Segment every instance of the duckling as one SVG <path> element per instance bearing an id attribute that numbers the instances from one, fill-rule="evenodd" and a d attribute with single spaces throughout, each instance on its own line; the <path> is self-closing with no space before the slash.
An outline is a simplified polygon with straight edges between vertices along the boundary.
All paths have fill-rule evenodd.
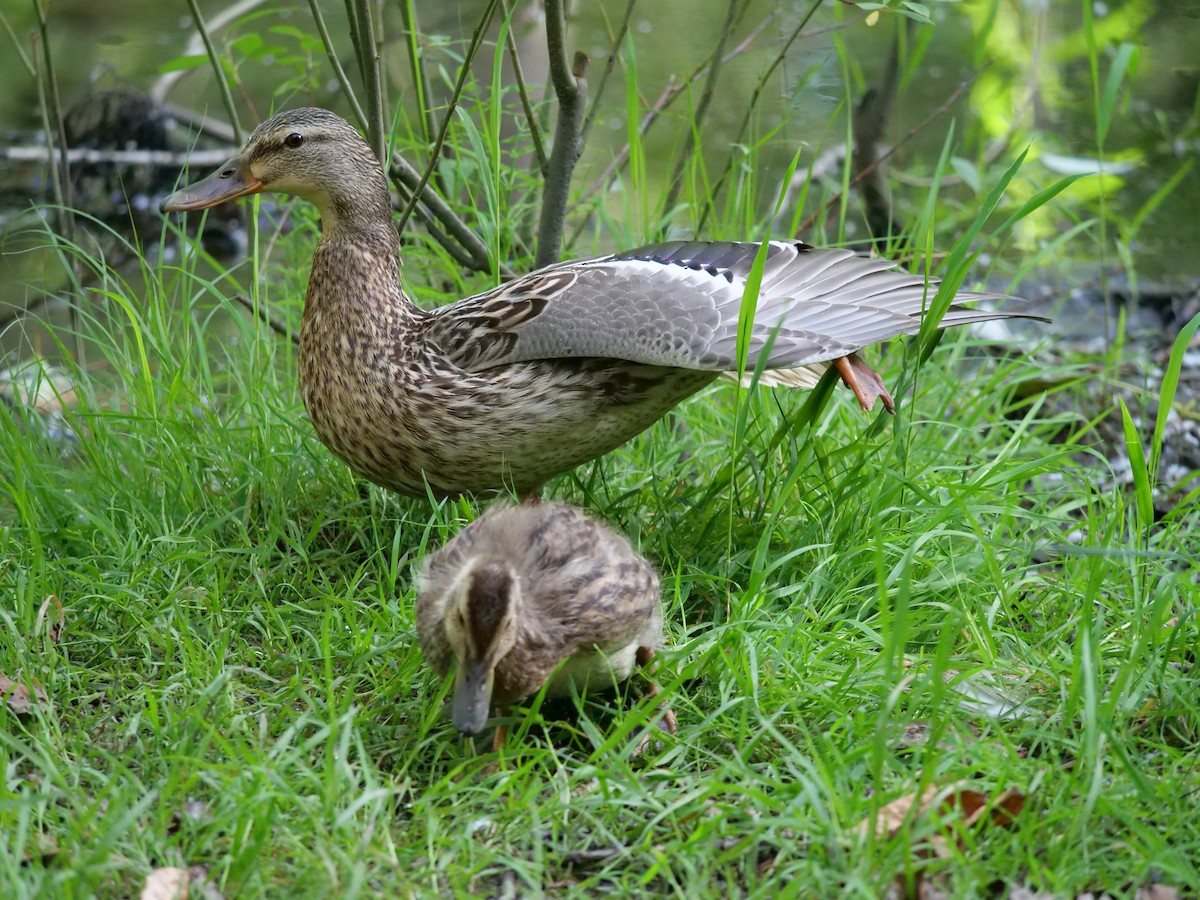
<path id="1" fill-rule="evenodd" d="M 418 579 L 416 626 L 425 661 L 442 676 L 455 669 L 451 716 L 454 726 L 468 737 L 482 733 L 493 707 L 502 710 L 547 686 L 548 696 L 569 695 L 571 687 L 608 686 L 628 678 L 636 664 L 648 666 L 663 636 L 658 577 L 652 567 L 625 539 L 576 508 L 556 503 L 515 506 L 495 504 L 429 558 Z M 668 709 L 662 725 L 673 733 L 675 722 Z M 503 745 L 504 731 L 498 729 L 494 746 Z"/>
<path id="2" fill-rule="evenodd" d="M 302 397 L 318 437 L 356 473 L 386 488 L 416 497 L 506 490 L 532 498 L 548 479 L 613 450 L 721 375 L 737 376 L 739 313 L 760 246 L 756 243 L 672 242 L 552 265 L 479 294 L 428 312 L 412 303 L 400 284 L 398 242 L 387 180 L 369 146 L 348 122 L 327 110 L 308 108 L 280 112 L 257 127 L 235 157 L 212 175 L 169 196 L 160 206 L 164 212 L 204 209 L 264 190 L 294 195 L 317 205 L 322 223 L 302 316 L 298 367 Z M 867 410 L 878 397 L 890 411 L 895 405 L 881 378 L 855 353 L 866 345 L 918 332 L 937 281 L 893 270 L 893 263 L 788 240 L 769 243 L 749 339 L 748 372 L 767 354 L 762 384 L 811 388 L 831 363 Z M 938 327 L 1031 314 L 971 309 L 953 304 Z M 971 302 L 1000 295 L 959 291 L 956 299 Z"/>

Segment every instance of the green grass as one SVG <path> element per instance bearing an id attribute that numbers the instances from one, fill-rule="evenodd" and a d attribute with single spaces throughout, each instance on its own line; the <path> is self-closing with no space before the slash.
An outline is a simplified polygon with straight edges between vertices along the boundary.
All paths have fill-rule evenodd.
<path id="1" fill-rule="evenodd" d="M 43 685 L 50 699 L 25 717 L 0 709 L 3 768 L 1 878 L 12 896 L 132 895 L 155 866 L 204 864 L 229 896 L 370 895 L 555 890 L 567 894 L 757 890 L 802 883 L 810 896 L 876 895 L 898 876 L 937 872 L 956 896 L 982 895 L 997 880 L 1063 892 L 1163 881 L 1197 885 L 1194 749 L 1197 727 L 1194 513 L 1147 526 L 1132 493 L 1102 487 L 1081 454 L 1105 455 L 1077 415 L 1012 405 L 1006 384 L 1045 370 L 1028 359 L 965 362 L 970 338 L 952 335 L 922 367 L 918 395 L 878 431 L 842 391 L 814 424 L 803 424 L 808 395 L 714 388 L 621 450 L 554 483 L 548 493 L 586 506 L 630 534 L 662 570 L 670 642 L 658 674 L 680 719 L 680 732 L 639 760 L 630 756 L 653 706 L 594 697 L 545 718 L 536 703 L 502 757 L 469 749 L 439 715 L 445 689 L 421 664 L 412 626 L 412 568 L 480 506 L 406 501 L 358 484 L 317 442 L 300 413 L 290 346 L 241 315 L 216 315 L 182 301 L 208 292 L 200 277 L 161 265 L 139 289 L 107 277 L 92 299 L 124 327 L 97 328 L 110 365 L 104 376 L 75 373 L 86 403 L 72 418 L 81 440 L 71 452 L 36 438 L 0 406 L 0 441 L 14 465 L 0 495 L 0 584 L 6 597 L 0 671 Z M 1013 828 L 978 827 L 946 858 L 922 862 L 913 844 L 935 826 L 927 819 L 893 837 L 865 838 L 855 827 L 898 795 L 965 780 L 986 793 L 1017 787 L 1028 799 Z M 66 625 L 56 640 L 39 610 L 51 594 L 63 604 Z M 283 242 L 289 259 L 303 257 L 314 236 L 306 230 Z M 276 284 L 268 280 L 261 300 L 295 312 Z M 903 354 L 889 353 L 882 369 L 895 384 Z M 744 413 L 738 457 L 729 441 Z M 909 747 L 906 727 L 925 737 Z"/>
<path id="2" fill-rule="evenodd" d="M 610 456 L 553 482 L 546 493 L 581 505 L 626 533 L 661 570 L 669 641 L 657 673 L 681 726 L 639 758 L 631 753 L 656 710 L 632 688 L 522 712 L 501 755 L 461 740 L 440 713 L 447 688 L 422 665 L 413 630 L 413 570 L 487 502 L 411 502 L 358 482 L 315 439 L 298 400 L 293 349 L 227 298 L 240 292 L 294 324 L 315 231 L 300 208 L 294 233 L 260 236 L 247 260 L 217 279 L 192 256 L 118 275 L 91 251 L 61 247 L 93 276 L 77 299 L 92 366 L 73 372 L 75 446 L 39 437 L 24 414 L 0 403 L 0 553 L 0 673 L 43 687 L 48 699 L 21 716 L 0 702 L 0 892 L 5 896 L 136 896 L 153 868 L 201 865 L 226 897 L 598 894 L 873 896 L 925 877 L 953 897 L 992 897 L 1017 884 L 1067 897 L 1089 889 L 1122 895 L 1154 880 L 1200 892 L 1197 748 L 1200 696 L 1196 675 L 1198 516 L 1194 502 L 1155 520 L 1151 495 L 1165 418 L 1137 433 L 1154 393 L 1135 394 L 1132 407 L 1094 408 L 1085 361 L 992 357 L 961 333 L 872 356 L 890 385 L 916 384 L 895 418 L 865 416 L 843 389 L 828 397 L 715 386 Z M 506 262 L 528 258 L 529 181 L 507 161 L 492 107 L 472 94 L 463 103 L 472 126 L 451 128 L 447 184 L 482 194 L 462 202 L 486 211 L 488 245 Z M 962 277 L 979 247 L 1002 251 L 1009 231 L 978 216 L 990 189 L 1016 173 L 1006 217 L 1044 214 L 1058 189 L 1012 168 L 1015 154 L 984 174 L 979 191 L 919 198 L 910 212 L 910 246 L 948 251 L 966 233 L 949 277 Z M 964 782 L 991 796 L 1017 788 L 1026 800 L 1011 826 L 957 827 L 954 814 L 924 816 L 891 835 L 860 827 L 896 798 Z M 574 252 L 640 240 L 668 220 L 685 229 L 686 213 L 662 209 L 648 172 L 659 164 L 634 137 L 633 194 L 594 202 Z M 749 165 L 734 173 L 728 196 L 711 197 L 713 174 L 698 153 L 689 162 L 682 204 L 691 211 L 713 201 L 714 237 L 757 237 L 778 189 Z M 487 285 L 486 275 L 465 277 L 417 230 L 405 246 L 406 277 L 427 303 Z M 1128 428 L 1136 484 L 1114 487 L 1098 417 Z M 1034 377 L 1059 386 L 1023 402 L 1012 385 Z M 640 109 L 634 70 L 612 102 Z M 1174 356 L 1162 382 L 1173 395 L 1181 362 Z M 752 163 L 769 142 L 757 134 L 745 150 Z M 947 836 L 945 856 L 930 856 L 929 837 Z"/>

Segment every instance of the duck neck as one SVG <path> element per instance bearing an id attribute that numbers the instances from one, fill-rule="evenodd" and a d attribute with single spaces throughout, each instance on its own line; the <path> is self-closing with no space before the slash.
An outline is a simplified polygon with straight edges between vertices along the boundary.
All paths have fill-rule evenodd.
<path id="1" fill-rule="evenodd" d="M 304 312 L 304 330 L 322 328 L 321 320 L 331 318 L 341 321 L 340 328 L 352 327 L 353 322 L 404 327 L 413 325 L 427 315 L 410 301 L 400 285 L 398 260 L 399 238 L 391 219 L 390 212 L 386 218 L 323 217 L 324 232 L 314 252 Z"/>

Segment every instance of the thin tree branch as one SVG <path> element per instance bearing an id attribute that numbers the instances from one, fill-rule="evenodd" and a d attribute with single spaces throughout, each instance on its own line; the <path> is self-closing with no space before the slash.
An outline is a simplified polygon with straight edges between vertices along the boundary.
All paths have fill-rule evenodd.
<path id="1" fill-rule="evenodd" d="M 360 74 L 365 73 L 367 65 L 360 36 L 360 25 L 358 21 L 358 9 L 354 0 L 343 0 L 352 47 Z"/>
<path id="2" fill-rule="evenodd" d="M 48 145 L 65 151 L 67 147 L 62 113 L 49 43 L 48 23 L 42 0 L 32 0 L 38 23 L 38 40 L 41 46 L 41 59 L 39 85 L 39 99 L 44 131 Z M 73 205 L 69 159 L 63 151 L 52 161 L 52 184 L 56 203 L 59 207 L 60 230 L 69 242 L 73 240 L 74 222 L 70 212 Z"/>
<path id="3" fill-rule="evenodd" d="M 738 145 L 742 144 L 754 111 L 769 80 L 775 71 L 782 63 L 794 43 L 799 37 L 821 4 L 821 0 L 814 0 L 808 11 L 787 39 L 757 83 L 753 91 L 723 171 L 706 197 L 702 211 L 698 219 L 697 230 L 702 231 L 711 212 L 714 201 L 734 167 Z"/>
<path id="4" fill-rule="evenodd" d="M 230 22 L 241 17 L 254 8 L 264 4 L 268 0 L 241 0 L 223 8 L 207 20 L 207 29 L 211 32 L 219 32 Z M 156 79 L 150 90 L 150 97 L 160 104 L 165 105 L 165 99 L 174 84 L 194 69 L 181 69 L 166 73 Z M 203 34 L 198 32 L 189 38 L 181 54 L 188 56 L 199 55 L 207 46 Z M 216 58 L 209 55 L 210 61 Z M 236 143 L 236 138 L 229 139 Z"/>
<path id="5" fill-rule="evenodd" d="M 432 101 L 429 82 L 425 74 L 424 61 L 419 41 L 420 34 L 414 0 L 401 0 L 400 7 L 402 26 L 405 32 L 406 45 L 423 138 L 427 146 L 431 145 L 434 139 L 436 121 Z"/>
<path id="6" fill-rule="evenodd" d="M 385 121 L 383 88 L 380 70 L 380 55 L 375 33 L 374 19 L 370 0 L 347 0 L 347 6 L 354 5 L 355 11 L 351 21 L 352 37 L 358 49 L 361 76 L 366 90 L 368 138 L 376 157 L 381 163 L 387 159 L 387 126 Z"/>
<path id="7" fill-rule="evenodd" d="M 879 150 L 896 98 L 900 74 L 901 27 L 906 28 L 908 36 L 914 32 L 915 21 L 905 18 L 906 25 L 897 27 L 888 59 L 878 81 L 879 87 L 866 91 L 852 116 L 854 143 L 851 156 L 853 172 L 867 174 L 861 179 L 860 190 L 865 208 L 867 225 L 873 239 L 880 244 L 891 235 L 900 232 L 903 226 L 896 223 L 890 202 L 882 167 L 879 163 Z"/>
<path id="8" fill-rule="evenodd" d="M 612 38 L 612 49 L 607 58 L 601 75 L 596 84 L 595 92 L 588 112 L 581 127 L 581 139 L 585 143 L 598 113 L 601 99 L 608 81 L 614 69 L 622 45 L 628 30 L 637 0 L 628 0 L 624 15 L 616 34 Z"/>
<path id="9" fill-rule="evenodd" d="M 189 7 L 195 24 L 203 42 L 206 53 L 214 71 L 215 79 L 218 85 L 233 130 L 236 143 L 241 144 L 243 140 L 243 135 L 237 111 L 230 88 L 209 30 L 206 25 L 196 0 L 188 0 Z"/>
<path id="10" fill-rule="evenodd" d="M 62 110 L 49 42 L 49 31 L 46 13 L 42 0 L 32 0 L 38 22 L 38 39 L 41 43 L 42 57 L 41 76 L 38 80 L 38 92 L 39 106 L 47 142 L 51 146 L 56 145 L 65 152 L 67 146 Z M 56 200 L 59 208 L 58 215 L 61 238 L 67 244 L 73 244 L 75 231 L 71 175 L 67 157 L 64 152 L 51 169 Z M 79 321 L 79 312 L 76 303 L 72 301 L 67 305 L 78 365 L 86 365 L 85 347 Z M 79 268 L 76 263 L 68 266 L 75 284 L 79 283 Z M 60 243 L 56 237 L 55 246 Z"/>
<path id="11" fill-rule="evenodd" d="M 986 68 L 960 83 L 955 90 L 937 109 L 915 126 L 903 137 L 875 159 L 872 163 L 857 173 L 849 183 L 848 188 L 854 187 L 888 159 L 906 143 L 924 130 L 934 121 L 948 112 L 950 108 L 974 83 Z M 843 193 L 839 191 L 834 194 L 815 212 L 798 227 L 796 234 L 798 235 L 812 226 L 814 222 L 841 199 Z"/>
<path id="12" fill-rule="evenodd" d="M 714 94 L 716 84 L 722 65 L 722 56 L 725 44 L 733 27 L 740 6 L 744 4 L 745 0 L 730 0 L 723 28 L 714 51 L 701 97 L 692 117 L 692 127 L 686 132 L 683 145 L 678 153 L 663 209 L 669 212 L 674 207 L 682 187 L 684 171 L 689 159 L 694 151 L 696 134 L 701 130 Z"/>
<path id="13" fill-rule="evenodd" d="M 72 164 L 86 164 L 109 163 L 119 165 L 162 166 L 205 165 L 215 167 L 228 159 L 237 148 L 224 148 L 216 150 L 173 151 L 151 150 L 127 150 L 84 148 L 70 148 L 65 154 L 54 145 L 0 147 L 0 159 L 23 162 L 46 161 L 59 165 L 63 159 Z"/>
<path id="14" fill-rule="evenodd" d="M 261 321 L 277 333 L 287 338 L 294 344 L 299 344 L 299 335 L 297 330 L 293 329 L 283 322 L 270 314 L 264 305 L 255 303 L 243 294 L 234 294 L 233 299 L 253 314 Z"/>
<path id="15" fill-rule="evenodd" d="M 583 148 L 581 129 L 584 111 L 587 57 L 581 53 L 576 53 L 572 65 L 568 67 L 564 0 L 546 0 L 548 54 L 551 79 L 559 105 L 555 135 L 546 176 L 539 226 L 538 245 L 535 263 L 539 268 L 557 261 L 561 252 L 564 220 L 572 175 Z"/>
<path id="16" fill-rule="evenodd" d="M 6 16 L 0 13 L 0 22 L 8 36 L 16 54 L 31 80 L 36 80 L 37 74 L 33 61 L 26 55 L 16 34 Z"/>
<path id="17" fill-rule="evenodd" d="M 308 0 L 312 17 L 326 51 L 327 57 L 344 94 L 351 106 L 353 112 L 361 129 L 368 130 L 368 119 L 358 100 L 347 75 L 338 58 L 327 26 L 320 8 L 318 0 Z"/>
<path id="18" fill-rule="evenodd" d="M 653 105 L 649 109 L 639 124 L 638 132 L 643 137 L 667 108 L 689 87 L 699 82 L 709 67 L 712 57 L 710 56 L 691 73 L 686 80 L 680 83 L 668 82 Z M 569 208 L 568 212 L 574 211 L 599 191 L 617 174 L 624 169 L 629 160 L 630 148 L 627 142 L 605 169 Z M 752 45 L 757 36 L 773 17 L 771 13 L 737 46 L 724 56 L 723 62 L 727 63 L 746 52 Z"/>
<path id="19" fill-rule="evenodd" d="M 514 36 L 510 27 L 507 31 L 506 43 L 514 73 L 518 93 L 526 119 L 539 171 L 544 179 L 547 173 L 548 162 L 535 111 L 529 97 L 528 90 Z M 506 18 L 511 15 L 507 0 L 501 0 L 501 5 Z"/>
<path id="20" fill-rule="evenodd" d="M 461 250 L 439 240 L 446 249 L 465 266 L 475 271 L 492 271 L 488 248 L 469 226 L 458 217 L 444 199 L 428 186 L 427 178 L 398 153 L 394 153 L 391 158 L 390 177 L 399 185 L 403 186 L 408 197 L 404 212 L 410 216 L 414 210 L 423 221 L 427 221 L 417 205 L 417 200 L 426 207 L 431 215 L 458 243 Z M 501 274 L 505 274 L 508 270 L 500 265 Z M 468 254 L 465 258 L 461 256 L 462 251 Z"/>
<path id="21" fill-rule="evenodd" d="M 437 164 L 449 127 L 469 74 L 471 64 L 477 52 L 500 0 L 490 0 L 473 33 L 472 38 L 444 116 L 427 165 L 417 184 L 411 187 L 411 196 L 407 205 L 401 213 L 398 226 L 402 230 L 412 214 L 418 199 L 425 200 L 425 188 Z M 483 258 L 488 258 L 487 249 L 483 248 Z"/>

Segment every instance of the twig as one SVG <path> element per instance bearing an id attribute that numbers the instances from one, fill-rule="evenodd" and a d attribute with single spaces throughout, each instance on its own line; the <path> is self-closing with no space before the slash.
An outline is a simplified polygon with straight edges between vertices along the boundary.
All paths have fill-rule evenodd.
<path id="1" fill-rule="evenodd" d="M 882 242 L 901 229 L 895 222 L 879 157 L 879 149 L 896 98 L 899 80 L 901 31 L 897 28 L 887 62 L 879 78 L 879 87 L 866 91 L 854 112 L 852 129 L 854 144 L 851 155 L 853 172 L 866 173 L 861 182 L 860 189 L 865 207 L 868 230 L 875 241 Z M 908 36 L 913 33 L 915 22 L 910 19 L 905 19 Z"/>
<path id="2" fill-rule="evenodd" d="M 124 165 L 163 166 L 203 165 L 216 167 L 228 159 L 236 149 L 227 148 L 214 150 L 177 151 L 96 149 L 92 148 L 71 148 L 64 153 L 56 146 L 39 145 L 35 146 L 12 146 L 0 149 L 0 159 L 21 162 L 45 161 L 60 164 L 63 158 L 71 164 L 85 164 L 108 163 Z"/>
<path id="3" fill-rule="evenodd" d="M 629 852 L 627 848 L 621 847 L 602 847 L 568 851 L 563 858 L 567 866 L 586 866 L 599 862 L 603 862 Z"/>
<path id="4" fill-rule="evenodd" d="M 330 34 L 319 5 L 318 0 L 309 0 L 310 11 L 320 37 L 325 48 L 327 57 L 344 94 L 347 98 L 360 127 L 367 131 L 369 126 L 367 118 L 350 83 L 349 78 L 341 64 L 334 47 Z"/>
<path id="5" fill-rule="evenodd" d="M 853 187 L 888 159 L 906 143 L 922 131 L 935 120 L 945 114 L 954 103 L 975 81 L 986 69 L 986 67 L 960 83 L 944 103 L 923 120 L 911 129 L 907 134 L 851 179 L 847 188 Z M 816 220 L 841 199 L 842 192 L 838 191 L 824 204 L 797 228 L 797 235 L 811 227 Z"/>
<path id="6" fill-rule="evenodd" d="M 793 44 L 801 35 L 821 4 L 820 0 L 815 0 L 806 14 L 789 36 L 766 70 L 761 76 L 753 91 L 723 171 L 707 195 L 701 213 L 698 218 L 697 231 L 703 231 L 708 217 L 712 211 L 714 201 L 734 167 L 738 145 L 742 143 L 749 126 L 753 113 L 771 76 L 782 63 Z"/>
<path id="7" fill-rule="evenodd" d="M 444 144 L 449 127 L 470 70 L 470 65 L 477 52 L 500 0 L 490 0 L 473 33 L 472 38 L 433 147 L 428 165 L 415 185 L 410 185 L 411 195 L 409 202 L 400 215 L 398 227 L 401 231 L 411 216 L 418 199 L 427 200 L 425 190 L 432 173 L 437 165 L 441 149 Z M 488 256 L 487 251 L 482 242 L 478 242 L 485 260 Z M 438 216 L 450 229 L 450 222 Z M 464 247 L 471 249 L 468 244 L 473 242 L 464 242 Z M 393 157 L 393 172 L 397 160 Z M 451 227 L 451 233 L 455 233 Z"/>
<path id="8" fill-rule="evenodd" d="M 420 32 L 414 0 L 401 0 L 400 8 L 414 89 L 419 110 L 419 119 L 422 127 L 424 143 L 428 146 L 434 141 L 435 119 L 429 84 L 425 74 L 424 62 L 419 41 Z"/>
<path id="9" fill-rule="evenodd" d="M 49 42 L 48 23 L 42 0 L 32 0 L 38 22 L 38 37 L 40 41 L 43 61 L 38 94 L 40 112 L 47 143 L 65 149 L 67 145 L 61 105 Z M 51 165 L 52 179 L 57 205 L 62 239 L 69 245 L 74 243 L 75 226 L 70 168 L 66 154 L 60 154 L 57 165 Z M 86 366 L 86 353 L 79 321 L 79 310 L 73 299 L 68 305 L 68 312 L 75 345 L 76 361 L 79 366 Z M 78 263 L 66 266 L 76 286 L 80 283 Z"/>
<path id="10" fill-rule="evenodd" d="M 559 105 L 554 142 L 551 152 L 546 176 L 539 224 L 538 245 L 535 264 L 539 268 L 557 261 L 561 252 L 563 228 L 571 179 L 583 147 L 580 128 L 584 111 L 585 79 L 587 56 L 576 52 L 572 65 L 568 66 L 564 0 L 546 0 L 548 54 L 551 79 Z"/>
<path id="11" fill-rule="evenodd" d="M 358 20 L 358 9 L 354 0 L 344 0 L 344 7 L 351 40 L 351 44 L 359 71 L 365 82 L 366 61 L 364 57 L 362 43 L 359 39 L 360 27 Z"/>
<path id="12" fill-rule="evenodd" d="M 406 214 L 411 214 L 416 207 L 417 198 L 469 256 L 465 260 L 448 244 L 440 242 L 453 256 L 469 268 L 478 271 L 488 271 L 492 269 L 487 248 L 479 237 L 457 216 L 444 199 L 428 186 L 426 177 L 419 172 L 399 152 L 391 156 L 390 176 L 396 183 L 404 188 L 409 197 L 405 210 Z M 504 266 L 500 266 L 501 275 L 507 271 Z"/>
<path id="13" fill-rule="evenodd" d="M 41 61 L 39 84 L 39 102 L 45 135 L 49 146 L 63 148 L 67 147 L 62 113 L 49 43 L 48 24 L 42 0 L 32 0 L 38 22 L 38 40 L 41 46 Z M 71 243 L 74 233 L 74 223 L 71 211 L 73 204 L 69 160 L 65 154 L 60 153 L 53 161 L 51 179 L 56 203 L 59 207 L 60 228 L 64 237 Z"/>
<path id="14" fill-rule="evenodd" d="M 595 91 L 590 108 L 581 127 L 581 138 L 585 143 L 589 134 L 599 110 L 602 97 L 608 81 L 614 69 L 621 47 L 625 40 L 637 0 L 628 0 L 624 15 L 620 25 L 612 40 L 612 48 L 606 60 L 604 68 L 596 84 Z"/>
<path id="15" fill-rule="evenodd" d="M 522 107 L 527 123 L 539 172 L 545 178 L 547 174 L 548 161 L 534 109 L 528 93 L 527 85 L 511 26 L 507 31 L 506 43 L 514 73 L 514 77 Z M 501 7 L 507 19 L 511 14 L 506 0 L 501 0 Z"/>
<path id="16" fill-rule="evenodd" d="M 0 22 L 8 36 L 16 54 L 31 80 L 36 80 L 37 74 L 33 61 L 26 55 L 16 34 L 6 16 L 0 13 Z"/>
<path id="17" fill-rule="evenodd" d="M 236 106 L 223 68 L 220 63 L 217 52 L 196 0 L 188 0 L 189 7 L 195 24 L 203 42 L 209 60 L 212 66 L 214 73 L 229 119 L 234 131 L 235 142 L 240 145 L 243 139 L 242 132 Z"/>
<path id="18" fill-rule="evenodd" d="M 354 12 L 350 19 L 352 39 L 356 46 L 360 67 L 360 73 L 366 93 L 366 109 L 368 138 L 377 159 L 382 162 L 387 159 L 387 128 L 385 122 L 383 88 L 380 70 L 380 55 L 375 33 L 373 13 L 370 0 L 347 0 L 348 12 L 353 6 Z"/>
<path id="19" fill-rule="evenodd" d="M 169 103 L 162 103 L 162 109 L 173 119 L 194 131 L 232 146 L 237 146 L 234 130 L 229 123 L 223 122 L 205 114 L 195 112 L 184 107 Z M 152 95 L 151 99 L 157 101 Z"/>
<path id="20" fill-rule="evenodd" d="M 492 272 L 492 268 L 486 256 L 482 261 L 472 255 L 450 236 L 424 204 L 418 204 L 414 214 L 422 223 L 436 243 L 440 246 L 460 265 L 470 271 Z M 499 274 L 504 277 L 511 276 L 511 270 L 506 266 L 501 265 Z"/>
<path id="21" fill-rule="evenodd" d="M 639 136 L 644 136 L 667 108 L 688 88 L 699 81 L 704 75 L 711 61 L 711 56 L 700 65 L 681 83 L 668 82 L 657 99 L 639 123 L 638 130 Z M 630 147 L 627 142 L 604 170 L 568 209 L 568 213 L 572 212 L 605 187 L 614 176 L 624 169 L 629 160 Z M 767 16 L 747 37 L 724 57 L 722 62 L 726 63 L 747 51 L 766 24 L 773 18 L 773 14 Z"/>
<path id="22" fill-rule="evenodd" d="M 668 212 L 674 207 L 682 187 L 684 171 L 695 148 L 696 135 L 701 130 L 714 94 L 716 84 L 722 65 L 722 51 L 733 27 L 739 6 L 746 0 L 730 0 L 725 21 L 712 57 L 704 87 L 692 118 L 692 127 L 686 130 L 683 144 L 678 153 L 663 208 Z"/>
<path id="23" fill-rule="evenodd" d="M 264 305 L 255 303 L 245 295 L 239 294 L 234 294 L 233 299 L 256 316 L 262 322 L 279 334 L 287 338 L 294 344 L 299 344 L 299 334 L 287 325 L 271 315 Z"/>
<path id="24" fill-rule="evenodd" d="M 240 17 L 257 6 L 261 5 L 267 0 L 242 0 L 224 8 L 208 20 L 209 31 L 220 31 L 230 22 Z M 180 69 L 164 74 L 156 79 L 148 94 L 156 103 L 165 104 L 165 98 L 176 82 L 195 69 Z M 190 37 L 181 54 L 185 56 L 199 55 L 206 47 L 202 34 L 198 33 Z"/>

